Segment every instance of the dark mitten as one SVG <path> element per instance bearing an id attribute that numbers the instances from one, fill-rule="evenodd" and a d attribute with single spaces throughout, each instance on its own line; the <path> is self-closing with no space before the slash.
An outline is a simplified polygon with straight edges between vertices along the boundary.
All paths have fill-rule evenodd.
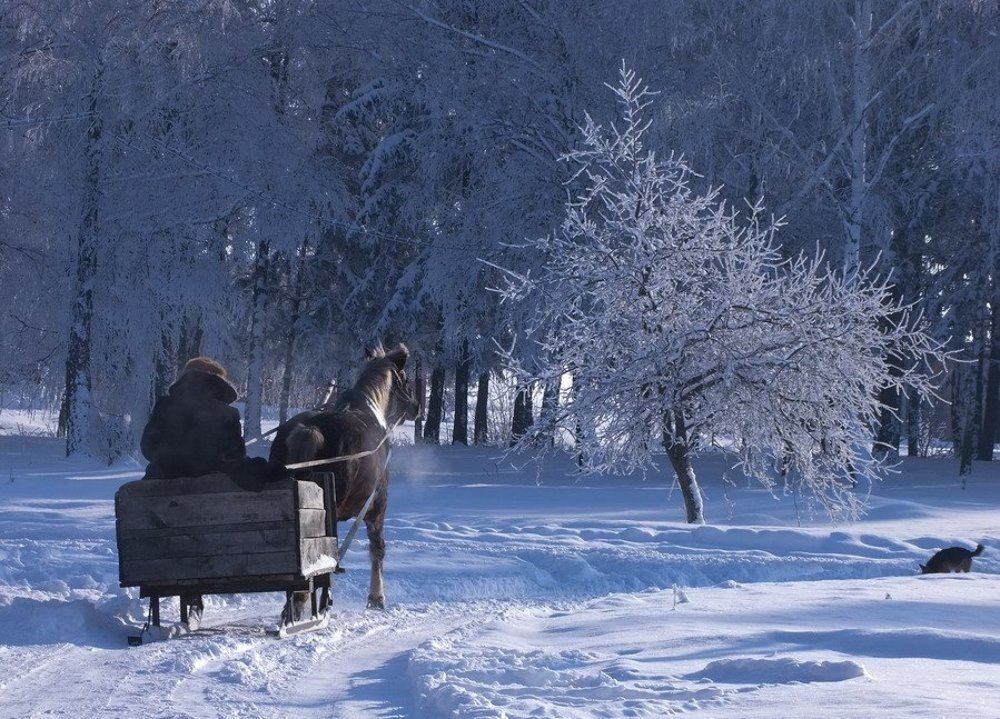
<path id="1" fill-rule="evenodd" d="M 266 475 L 266 479 L 263 481 L 270 482 L 277 481 L 291 478 L 291 473 L 287 470 L 283 464 L 275 460 L 268 460 L 267 462 Z"/>
<path id="2" fill-rule="evenodd" d="M 246 491 L 258 492 L 262 490 L 267 474 L 267 460 L 260 458 L 245 458 L 245 459 L 227 462 L 225 468 L 226 472 L 240 488 Z"/>

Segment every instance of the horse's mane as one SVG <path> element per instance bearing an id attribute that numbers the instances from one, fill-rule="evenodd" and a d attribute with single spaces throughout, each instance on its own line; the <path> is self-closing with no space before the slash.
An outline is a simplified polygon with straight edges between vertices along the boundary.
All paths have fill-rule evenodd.
<path id="1" fill-rule="evenodd" d="M 394 366 L 391 360 L 386 358 L 384 352 L 379 356 L 373 357 L 365 362 L 351 391 L 362 395 L 377 408 L 383 411 L 387 407 L 392 387 Z"/>
<path id="2" fill-rule="evenodd" d="M 408 351 L 403 344 L 391 351 L 387 351 L 382 344 L 378 343 L 366 351 L 367 358 L 352 389 L 348 390 L 342 394 L 338 403 L 341 408 L 352 407 L 355 402 L 360 401 L 366 402 L 383 413 L 387 411 L 396 369 L 396 354 L 400 352 L 408 355 Z"/>

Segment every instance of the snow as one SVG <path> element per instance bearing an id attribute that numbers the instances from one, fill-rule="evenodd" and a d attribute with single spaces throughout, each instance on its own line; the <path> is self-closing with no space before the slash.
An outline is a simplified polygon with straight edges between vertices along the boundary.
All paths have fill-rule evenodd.
<path id="1" fill-rule="evenodd" d="M 134 458 L 109 467 L 89 460 L 62 458 L 62 446 L 36 418 L 34 432 L 0 435 L 0 667 L 0 717 L 50 716 L 291 717 L 660 717 L 682 712 L 699 717 L 773 717 L 779 705 L 783 716 L 1000 717 L 1000 614 L 994 608 L 1000 585 L 1000 468 L 978 462 L 963 492 L 951 461 L 905 459 L 900 474 L 871 489 L 869 515 L 855 523 L 835 525 L 791 497 L 756 489 L 714 456 L 698 465 L 710 525 L 684 525 L 681 497 L 660 474 L 615 478 L 571 475 L 571 460 L 554 457 L 541 466 L 483 449 L 399 447 L 394 451 L 387 532 L 387 612 L 365 611 L 367 564 L 363 537 L 349 553 L 334 591 L 335 609 L 327 630 L 280 640 L 265 636 L 279 614 L 282 597 L 269 595 L 208 596 L 202 631 L 127 649 L 124 638 L 143 622 L 144 609 L 135 592 L 118 589 L 112 500 L 116 487 L 142 473 Z M 986 544 L 969 575 L 919 575 L 916 567 L 942 546 Z M 176 602 L 165 602 L 165 620 L 177 621 Z"/>
<path id="2" fill-rule="evenodd" d="M 693 679 L 703 678 L 720 683 L 752 684 L 763 683 L 820 682 L 842 681 L 867 675 L 863 665 L 851 660 L 839 661 L 800 661 L 786 657 L 755 659 L 746 658 L 717 660 L 709 663 L 703 670 L 688 675 Z"/>

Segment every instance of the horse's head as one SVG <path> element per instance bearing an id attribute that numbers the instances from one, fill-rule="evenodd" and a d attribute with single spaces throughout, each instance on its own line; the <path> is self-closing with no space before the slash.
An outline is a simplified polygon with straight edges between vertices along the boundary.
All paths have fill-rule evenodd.
<path id="1" fill-rule="evenodd" d="M 370 362 L 384 362 L 386 367 L 389 371 L 389 381 L 388 402 L 385 412 L 386 420 L 390 426 L 405 420 L 415 420 L 420 414 L 421 408 L 420 403 L 414 393 L 406 372 L 406 364 L 409 357 L 409 351 L 405 345 L 401 343 L 393 349 L 386 351 L 380 347 L 366 350 L 366 360 Z"/>

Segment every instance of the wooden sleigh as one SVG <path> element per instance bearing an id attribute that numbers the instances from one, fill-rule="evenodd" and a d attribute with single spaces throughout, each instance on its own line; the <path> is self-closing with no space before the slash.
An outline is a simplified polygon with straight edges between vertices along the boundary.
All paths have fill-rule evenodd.
<path id="1" fill-rule="evenodd" d="M 249 491 L 238 486 L 228 475 L 218 473 L 200 477 L 163 480 L 137 480 L 123 485 L 115 495 L 116 530 L 121 587 L 139 587 L 140 597 L 149 599 L 149 618 L 143 632 L 129 639 L 129 644 L 141 644 L 146 627 L 160 627 L 160 598 L 175 596 L 181 597 L 180 619 L 183 629 L 196 629 L 201 611 L 190 606 L 183 597 L 250 592 L 285 592 L 285 604 L 276 628 L 269 633 L 281 636 L 319 628 L 327 623 L 333 573 L 339 572 L 335 486 L 332 473 L 316 474 L 317 481 L 282 480 L 265 484 L 261 491 Z M 308 592 L 308 607 L 298 601 Z"/>

